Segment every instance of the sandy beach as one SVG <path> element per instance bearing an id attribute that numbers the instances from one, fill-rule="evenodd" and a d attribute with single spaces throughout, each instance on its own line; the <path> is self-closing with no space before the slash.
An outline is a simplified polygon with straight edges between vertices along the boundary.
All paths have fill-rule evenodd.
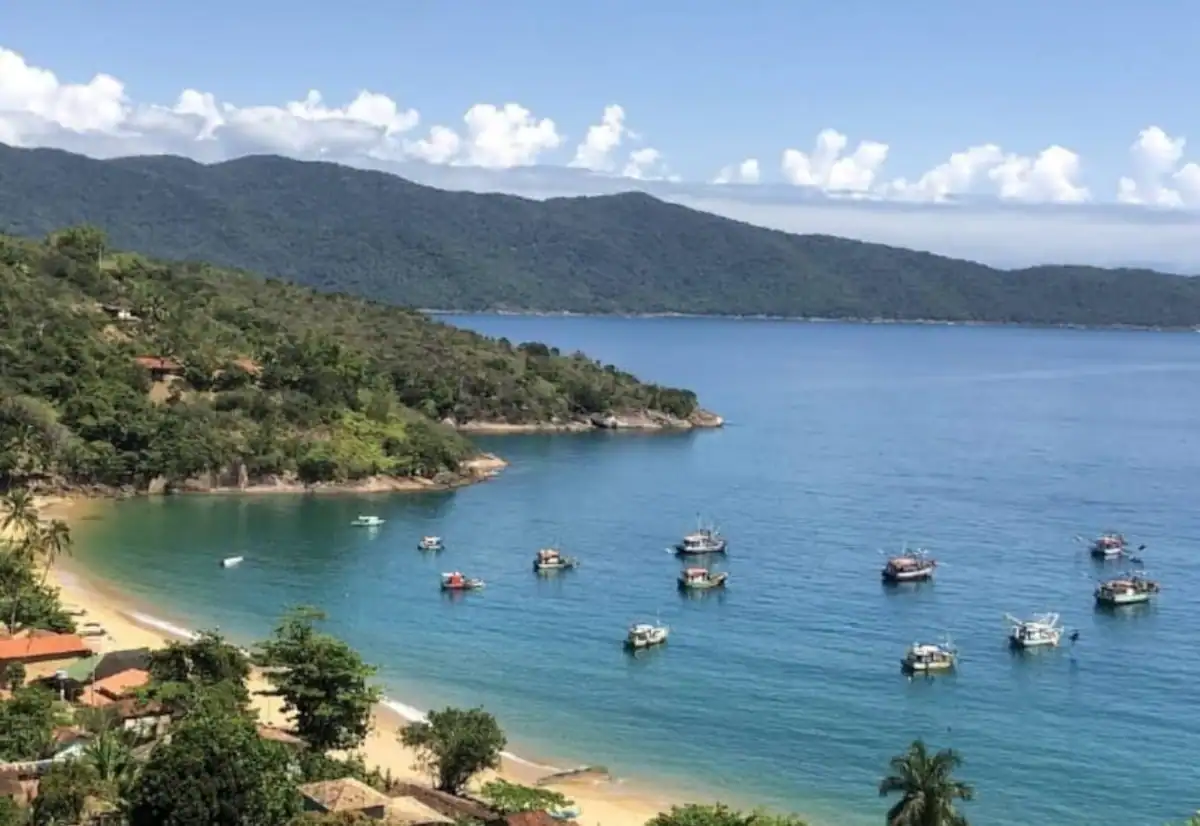
<path id="1" fill-rule="evenodd" d="M 105 651 L 143 647 L 158 648 L 183 634 L 172 634 L 152 622 L 150 615 L 108 583 L 100 583 L 66 560 L 50 571 L 50 580 L 60 589 L 63 602 L 72 609 L 86 611 L 86 620 L 99 623 L 107 633 L 102 639 Z M 640 826 L 675 801 L 642 789 L 634 790 L 620 781 L 585 776 L 545 786 L 572 798 L 580 810 L 579 822 L 585 826 Z M 366 763 L 405 781 L 428 784 L 429 777 L 414 769 L 414 753 L 399 743 L 398 732 L 409 722 L 400 713 L 382 704 L 376 707 L 373 729 L 359 753 Z M 44 519 L 61 518 L 76 527 L 91 509 L 105 506 L 103 500 L 44 498 L 39 501 L 39 513 Z M 553 771 L 518 758 L 505 758 L 500 771 L 480 778 L 480 783 L 497 776 L 509 781 L 530 785 Z M 261 696 L 257 693 L 269 688 L 261 674 L 253 673 L 249 686 L 260 721 L 272 725 L 287 727 L 288 722 L 280 709 L 280 700 Z"/>

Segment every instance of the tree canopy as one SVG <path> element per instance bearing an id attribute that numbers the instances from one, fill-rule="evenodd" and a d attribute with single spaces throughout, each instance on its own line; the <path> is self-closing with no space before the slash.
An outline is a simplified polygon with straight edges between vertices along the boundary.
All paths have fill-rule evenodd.
<path id="1" fill-rule="evenodd" d="M 454 794 L 460 793 L 475 775 L 485 770 L 499 767 L 502 753 L 507 740 L 495 717 L 481 708 L 463 709 L 448 707 L 439 711 L 431 711 L 424 721 L 414 722 L 400 732 L 400 741 L 417 752 L 419 767 L 433 775 L 437 789 Z"/>
<path id="2" fill-rule="evenodd" d="M 713 805 L 703 804 L 688 804 L 681 806 L 674 806 L 668 811 L 660 813 L 647 822 L 646 826 L 805 826 L 804 821 L 794 815 L 778 814 L 771 813 L 764 810 L 742 811 L 718 803 Z"/>
<path id="3" fill-rule="evenodd" d="M 245 684 L 250 674 L 250 662 L 245 654 L 214 631 L 203 631 L 192 641 L 172 641 L 164 648 L 152 651 L 150 655 L 149 670 L 151 678 L 150 695 L 170 707 L 178 709 L 188 707 L 201 694 L 229 703 L 233 708 L 244 710 L 249 704 L 249 693 Z"/>
<path id="4" fill-rule="evenodd" d="M 973 800 L 975 791 L 970 784 L 954 779 L 953 774 L 962 764 L 961 756 L 952 749 L 943 749 L 932 755 L 923 741 L 919 739 L 912 743 L 907 751 L 890 759 L 890 772 L 880 781 L 879 792 L 881 798 L 899 794 L 900 798 L 887 813 L 887 826 L 967 826 L 968 821 L 956 808 L 957 802 Z"/>
<path id="5" fill-rule="evenodd" d="M 168 156 L 96 160 L 58 151 L 0 148 L 0 230 L 37 236 L 86 220 L 106 230 L 117 247 L 174 259 L 202 260 L 254 270 L 330 292 L 356 294 L 408 306 L 445 309 L 724 314 L 1105 325 L 1194 326 L 1200 323 L 1200 281 L 1151 271 L 1070 266 L 1042 266 L 1010 271 L 927 253 L 821 235 L 792 235 L 664 202 L 641 193 L 541 200 L 434 189 L 385 173 L 262 155 L 206 166 Z M 72 256 L 85 261 L 108 251 L 101 238 L 85 233 L 68 239 Z"/>

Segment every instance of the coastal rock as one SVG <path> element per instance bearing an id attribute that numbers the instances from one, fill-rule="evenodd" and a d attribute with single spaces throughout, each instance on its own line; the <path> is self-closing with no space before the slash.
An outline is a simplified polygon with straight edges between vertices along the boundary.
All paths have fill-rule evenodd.
<path id="1" fill-rule="evenodd" d="M 460 432 L 494 435 L 554 432 L 583 432 L 595 430 L 619 430 L 660 431 L 723 427 L 724 421 L 722 417 L 709 411 L 698 409 L 685 418 L 676 417 L 661 411 L 649 410 L 618 413 L 593 414 L 589 417 L 564 421 L 556 419 L 549 422 L 517 423 L 494 421 L 471 421 L 452 424 Z M 454 422 L 448 419 L 446 423 Z"/>

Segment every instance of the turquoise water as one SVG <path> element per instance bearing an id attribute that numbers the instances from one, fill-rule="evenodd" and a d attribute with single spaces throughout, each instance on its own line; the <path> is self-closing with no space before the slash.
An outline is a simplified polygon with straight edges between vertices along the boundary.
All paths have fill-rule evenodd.
<path id="1" fill-rule="evenodd" d="M 1198 586 L 1200 338 L 1195 335 L 919 326 L 871 326 L 728 320 L 476 317 L 457 320 L 488 333 L 580 349 L 653 379 L 693 387 L 729 421 L 723 431 L 664 436 L 598 434 L 480 439 L 513 463 L 496 481 L 443 495 L 198 497 L 122 503 L 89 530 L 80 559 L 171 618 L 248 639 L 262 636 L 285 606 L 304 601 L 330 610 L 334 628 L 379 664 L 391 695 L 413 705 L 484 703 L 512 733 L 517 752 L 561 765 L 602 762 L 619 774 L 731 799 L 796 809 L 825 824 L 877 824 L 885 807 L 874 791 L 888 758 L 917 736 L 964 752 L 963 776 L 979 786 L 971 822 L 1001 826 L 1161 825 L 1200 806 L 1194 747 L 1200 740 L 1200 617 L 1192 606 Z M 1158 605 L 1114 615 L 1094 611 L 1090 588 L 1102 571 L 1073 539 L 1111 526 L 1148 545 L 1145 565 L 1165 586 Z M 729 592 L 685 600 L 674 588 L 679 563 L 664 551 L 699 513 L 716 517 L 731 540 Z M 1055 611 L 1082 634 L 1077 646 L 1021 657 L 1006 650 L 1003 614 Z M 943 562 L 936 584 L 900 591 L 880 587 L 880 552 L 905 542 L 927 544 Z M 956 677 L 906 681 L 897 664 L 907 643 L 950 633 L 964 654 Z M 667 648 L 633 659 L 619 647 L 627 623 L 657 615 L 674 628 Z M 553 541 L 584 560 L 580 570 L 542 581 L 529 570 L 535 548 Z M 488 580 L 486 591 L 450 600 L 437 590 L 438 572 L 454 569 Z M 414 550 L 421 534 L 442 534 L 449 548 L 440 558 Z M 363 511 L 389 520 L 377 533 L 348 526 Z M 241 568 L 221 570 L 219 557 L 245 555 Z"/>

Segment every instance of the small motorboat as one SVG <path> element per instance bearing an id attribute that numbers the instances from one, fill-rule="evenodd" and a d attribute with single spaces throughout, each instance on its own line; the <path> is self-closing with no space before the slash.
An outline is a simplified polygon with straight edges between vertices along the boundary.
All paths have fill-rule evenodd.
<path id="1" fill-rule="evenodd" d="M 686 591 L 723 588 L 726 584 L 729 575 L 725 572 L 713 572 L 703 567 L 688 567 L 678 577 L 679 588 Z"/>
<path id="2" fill-rule="evenodd" d="M 228 557 L 221 560 L 221 567 L 226 568 L 235 567 L 244 561 L 244 556 L 234 556 L 232 557 Z"/>
<path id="3" fill-rule="evenodd" d="M 954 669 L 956 665 L 957 653 L 953 646 L 948 641 L 942 644 L 914 643 L 907 650 L 901 662 L 903 672 L 910 674 L 929 674 L 949 671 Z"/>
<path id="4" fill-rule="evenodd" d="M 881 571 L 882 579 L 888 583 L 918 582 L 932 579 L 938 562 L 922 549 L 906 550 L 897 556 L 889 558 Z"/>
<path id="5" fill-rule="evenodd" d="M 1100 583 L 1097 587 L 1094 594 L 1097 604 L 1107 607 L 1117 607 L 1147 603 L 1160 591 L 1159 583 L 1146 577 L 1145 572 L 1137 571 Z"/>
<path id="6" fill-rule="evenodd" d="M 696 530 L 686 535 L 674 547 L 675 553 L 686 556 L 690 555 L 723 554 L 727 552 L 727 541 L 715 525 L 705 525 L 701 523 Z"/>
<path id="7" fill-rule="evenodd" d="M 1059 622 L 1059 616 L 1056 612 L 1032 616 L 1030 620 L 1022 620 L 1011 615 L 1005 615 L 1010 625 L 1009 639 L 1012 647 L 1022 649 L 1058 646 L 1064 633 L 1064 629 Z"/>
<path id="8" fill-rule="evenodd" d="M 480 579 L 466 577 L 460 572 L 448 572 L 441 575 L 441 589 L 444 591 L 465 591 L 478 590 L 484 588 L 484 582 Z"/>
<path id="9" fill-rule="evenodd" d="M 378 527 L 384 524 L 385 520 L 377 516 L 369 515 L 359 515 L 351 524 L 356 527 Z"/>
<path id="10" fill-rule="evenodd" d="M 1089 551 L 1094 558 L 1103 559 L 1112 559 L 1126 553 L 1128 549 L 1128 543 L 1123 534 L 1115 531 L 1107 531 L 1091 541 Z"/>
<path id="11" fill-rule="evenodd" d="M 559 550 L 552 548 L 543 548 L 538 551 L 533 562 L 533 570 L 539 573 L 573 569 L 580 564 L 577 559 L 562 554 Z"/>
<path id="12" fill-rule="evenodd" d="M 422 551 L 440 551 L 444 550 L 443 540 L 437 536 L 423 536 L 419 542 L 417 548 Z"/>
<path id="13" fill-rule="evenodd" d="M 632 650 L 646 649 L 666 643 L 669 635 L 669 629 L 666 625 L 656 624 L 639 623 L 631 626 L 628 631 L 625 642 L 625 647 Z"/>

